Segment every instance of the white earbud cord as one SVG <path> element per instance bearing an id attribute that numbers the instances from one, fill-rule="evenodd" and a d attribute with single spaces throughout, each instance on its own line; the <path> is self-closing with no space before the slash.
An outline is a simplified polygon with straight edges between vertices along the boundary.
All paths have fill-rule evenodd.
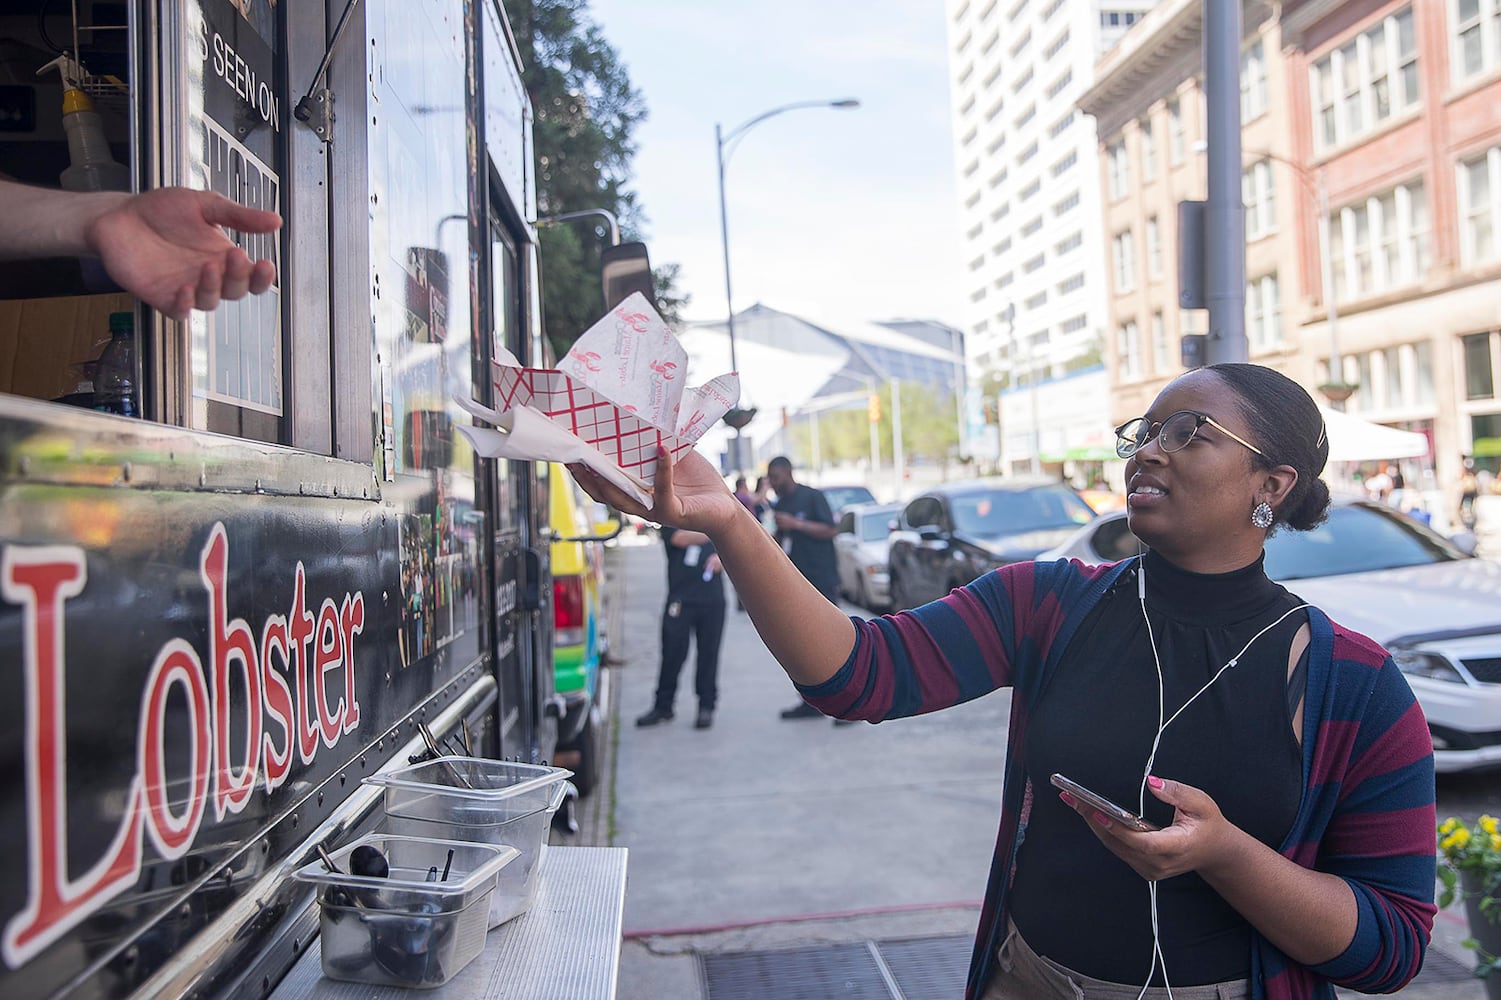
<path id="1" fill-rule="evenodd" d="M 1144 815 L 1147 780 L 1151 774 L 1163 732 L 1174 721 L 1227 671 L 1238 664 L 1239 660 L 1260 637 L 1282 623 L 1286 618 L 1311 605 L 1301 604 L 1291 609 L 1253 635 L 1235 655 L 1170 717 L 1164 721 L 1165 705 L 1165 684 L 1154 632 L 1145 604 L 1145 576 L 1144 555 L 1138 557 L 1138 598 L 1153 655 L 1158 682 L 1159 727 L 1153 741 L 1139 787 L 1138 804 L 1138 815 Z M 1173 997 L 1160 940 L 1157 898 L 1157 880 L 1149 880 L 1153 950 L 1152 965 L 1137 1000 L 1143 1000 L 1150 985 L 1151 978 L 1160 964 L 1169 1000 Z"/>

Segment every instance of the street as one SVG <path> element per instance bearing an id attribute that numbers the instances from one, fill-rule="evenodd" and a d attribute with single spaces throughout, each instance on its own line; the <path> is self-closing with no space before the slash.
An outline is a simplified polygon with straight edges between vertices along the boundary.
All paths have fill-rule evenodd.
<path id="1" fill-rule="evenodd" d="M 1004 692 L 928 717 L 883 724 L 836 727 L 825 719 L 783 721 L 777 713 L 797 699 L 731 595 L 720 673 L 720 704 L 712 730 L 693 730 L 692 657 L 683 672 L 674 721 L 641 730 L 632 721 L 650 706 L 655 683 L 664 570 L 660 545 L 652 535 L 610 550 L 611 597 L 619 601 L 611 620 L 612 777 L 582 810 L 582 841 L 630 848 L 619 998 L 623 1000 L 724 1000 L 729 997 L 942 997 L 959 995 L 996 829 L 1009 701 Z M 1440 913 L 1424 973 L 1401 994 L 1411 998 L 1481 998 L 1484 989 L 1468 975 L 1464 917 L 1456 911 Z M 1469 775 L 1440 781 L 1439 813 L 1472 816 L 1501 806 L 1501 778 Z"/>

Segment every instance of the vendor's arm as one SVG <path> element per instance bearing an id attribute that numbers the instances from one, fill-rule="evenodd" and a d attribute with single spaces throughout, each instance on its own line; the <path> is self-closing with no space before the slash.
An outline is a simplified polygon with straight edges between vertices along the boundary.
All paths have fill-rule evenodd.
<path id="1" fill-rule="evenodd" d="M 712 543 L 742 603 L 771 653 L 796 683 L 819 684 L 831 678 L 848 659 L 856 641 L 852 621 L 805 579 L 754 517 L 731 493 L 711 464 L 696 452 L 689 452 L 674 465 L 664 449 L 657 465 L 651 508 L 644 507 L 582 466 L 569 466 L 582 487 L 596 499 L 646 519 L 704 534 Z"/>
<path id="2" fill-rule="evenodd" d="M 274 282 L 275 266 L 271 261 L 253 261 L 227 237 L 222 226 L 250 233 L 270 233 L 282 225 L 277 213 L 242 206 L 215 193 L 176 187 L 155 189 L 135 195 L 124 192 L 77 192 L 38 188 L 0 180 L 0 259 L 97 255 L 113 281 L 174 319 L 184 319 L 192 308 L 212 311 L 221 301 L 264 292 Z"/>

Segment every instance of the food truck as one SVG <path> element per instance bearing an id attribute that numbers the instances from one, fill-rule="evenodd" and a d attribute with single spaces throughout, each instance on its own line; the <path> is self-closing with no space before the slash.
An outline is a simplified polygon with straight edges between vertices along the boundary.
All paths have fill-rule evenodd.
<path id="1" fill-rule="evenodd" d="M 42 187 L 86 183 L 202 187 L 283 215 L 280 233 L 238 238 L 252 256 L 277 263 L 273 288 L 177 323 L 110 287 L 97 264 L 68 260 L 0 264 L 0 682 L 0 750 L 8 777 L 0 794 L 0 996 L 260 996 L 271 992 L 308 945 L 316 922 L 309 889 L 284 874 L 368 823 L 380 796 L 360 779 L 420 756 L 419 725 L 479 756 L 541 763 L 553 755 L 559 701 L 552 688 L 546 465 L 476 458 L 454 426 L 470 419 L 453 399 L 490 400 L 489 358 L 501 348 L 524 360 L 541 356 L 532 119 L 515 42 L 499 0 L 17 0 L 0 13 L 0 174 Z M 111 385 L 126 381 L 134 417 L 104 399 L 104 352 L 113 331 L 130 342 L 109 361 Z M 69 138 L 93 135 L 82 166 Z"/>

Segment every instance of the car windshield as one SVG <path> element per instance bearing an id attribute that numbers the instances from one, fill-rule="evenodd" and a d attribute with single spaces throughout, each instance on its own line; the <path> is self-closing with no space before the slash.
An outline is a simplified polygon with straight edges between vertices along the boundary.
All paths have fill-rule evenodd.
<path id="1" fill-rule="evenodd" d="M 859 520 L 859 533 L 862 541 L 873 542 L 886 540 L 889 536 L 891 521 L 897 517 L 900 511 L 900 507 L 892 507 L 863 513 Z"/>
<path id="2" fill-rule="evenodd" d="M 875 502 L 876 499 L 869 489 L 862 486 L 846 486 L 844 487 L 820 487 L 832 511 L 836 512 L 853 504 Z"/>
<path id="3" fill-rule="evenodd" d="M 1291 580 L 1375 571 L 1428 564 L 1466 558 L 1464 553 L 1433 531 L 1393 511 L 1377 506 L 1358 503 L 1331 507 L 1327 522 L 1310 532 L 1279 532 L 1266 541 L 1265 573 L 1274 580 Z"/>
<path id="4" fill-rule="evenodd" d="M 998 490 L 957 494 L 949 499 L 955 530 L 961 533 L 980 536 L 995 536 L 1058 528 L 1074 527 L 1091 521 L 1095 516 L 1093 510 L 1072 491 L 1060 486 L 1021 490 Z"/>

